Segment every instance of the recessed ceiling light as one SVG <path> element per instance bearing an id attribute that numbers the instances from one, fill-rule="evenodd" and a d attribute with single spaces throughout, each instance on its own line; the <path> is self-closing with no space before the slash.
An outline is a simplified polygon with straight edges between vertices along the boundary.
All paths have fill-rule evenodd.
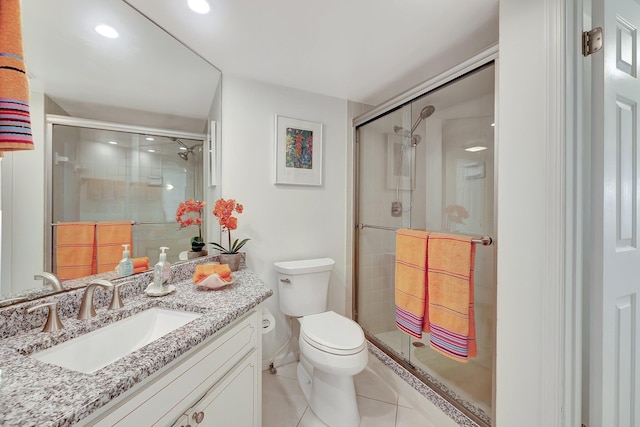
<path id="1" fill-rule="evenodd" d="M 465 147 L 465 151 L 472 152 L 476 152 L 485 150 L 488 148 L 485 146 L 474 146 L 466 148 Z"/>
<path id="2" fill-rule="evenodd" d="M 491 123 L 491 126 L 494 127 L 495 127 L 495 123 Z"/>
<path id="3" fill-rule="evenodd" d="M 148 141 L 154 141 L 154 138 L 152 137 L 146 137 L 145 139 Z"/>
<path id="4" fill-rule="evenodd" d="M 188 6 L 195 12 L 199 14 L 207 14 L 210 10 L 210 6 L 207 0 L 188 0 Z"/>
<path id="5" fill-rule="evenodd" d="M 119 35 L 117 31 L 112 27 L 104 24 L 100 24 L 95 27 L 95 31 L 97 32 L 101 35 L 107 38 L 111 38 L 113 39 L 118 37 Z"/>
<path id="6" fill-rule="evenodd" d="M 154 153 L 156 151 L 153 149 L 148 149 L 147 151 L 151 153 Z"/>
<path id="7" fill-rule="evenodd" d="M 175 187 L 171 184 L 166 184 L 166 187 L 164 187 L 168 190 L 171 190 Z"/>
<path id="8" fill-rule="evenodd" d="M 182 146 L 178 148 L 181 150 L 185 150 L 186 152 L 187 148 L 186 147 L 182 147 Z"/>
<path id="9" fill-rule="evenodd" d="M 109 144 L 116 145 L 119 143 L 115 141 L 108 141 Z"/>

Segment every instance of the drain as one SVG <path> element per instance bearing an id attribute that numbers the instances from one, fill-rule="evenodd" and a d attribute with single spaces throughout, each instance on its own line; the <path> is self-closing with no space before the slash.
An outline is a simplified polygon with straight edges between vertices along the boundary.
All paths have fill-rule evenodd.
<path id="1" fill-rule="evenodd" d="M 419 341 L 415 341 L 411 344 L 415 347 L 423 347 L 426 345 L 423 342 Z"/>

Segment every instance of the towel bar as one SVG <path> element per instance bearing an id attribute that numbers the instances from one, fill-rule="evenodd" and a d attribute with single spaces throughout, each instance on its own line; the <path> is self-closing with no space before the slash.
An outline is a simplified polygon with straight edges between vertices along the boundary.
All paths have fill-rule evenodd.
<path id="1" fill-rule="evenodd" d="M 164 222 L 147 222 L 135 221 L 131 221 L 131 224 L 135 226 L 142 225 L 163 225 L 170 224 L 172 223 Z M 51 223 L 51 226 L 57 226 L 60 224 L 58 223 Z M 88 221 L 86 222 L 90 222 L 92 221 Z"/>
<path id="2" fill-rule="evenodd" d="M 394 231 L 394 232 L 398 230 L 398 228 L 382 226 L 372 225 L 361 223 L 355 225 L 357 229 L 370 228 L 383 230 Z M 493 239 L 489 236 L 484 235 L 473 239 L 472 238 L 472 242 L 483 245 L 484 246 L 488 246 L 493 244 Z"/>

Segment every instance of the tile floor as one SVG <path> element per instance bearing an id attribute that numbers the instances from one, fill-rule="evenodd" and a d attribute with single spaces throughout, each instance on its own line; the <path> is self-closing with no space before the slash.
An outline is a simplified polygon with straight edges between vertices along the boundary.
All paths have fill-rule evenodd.
<path id="1" fill-rule="evenodd" d="M 370 369 L 366 369 L 355 377 L 356 394 L 361 417 L 360 427 L 436 427 L 428 421 L 404 399 L 392 389 Z M 263 371 L 263 427 L 327 427 L 314 414 L 309 407 L 297 382 L 295 362 L 278 368 L 278 373 L 274 376 L 267 371 Z"/>

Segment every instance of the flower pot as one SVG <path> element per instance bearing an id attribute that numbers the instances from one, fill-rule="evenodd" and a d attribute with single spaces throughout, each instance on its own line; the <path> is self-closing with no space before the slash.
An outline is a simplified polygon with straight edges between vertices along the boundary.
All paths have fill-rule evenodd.
<path id="1" fill-rule="evenodd" d="M 191 244 L 191 250 L 194 252 L 201 252 L 205 245 L 205 242 L 192 241 Z"/>
<path id="2" fill-rule="evenodd" d="M 192 237 L 190 241 L 191 245 L 191 251 L 196 252 L 201 252 L 204 247 L 206 243 L 204 242 L 203 241 L 201 237 L 195 236 L 196 237 Z"/>
<path id="3" fill-rule="evenodd" d="M 231 271 L 237 271 L 239 268 L 242 260 L 242 256 L 239 252 L 235 254 L 219 254 L 219 262 L 222 264 L 228 264 Z"/>

